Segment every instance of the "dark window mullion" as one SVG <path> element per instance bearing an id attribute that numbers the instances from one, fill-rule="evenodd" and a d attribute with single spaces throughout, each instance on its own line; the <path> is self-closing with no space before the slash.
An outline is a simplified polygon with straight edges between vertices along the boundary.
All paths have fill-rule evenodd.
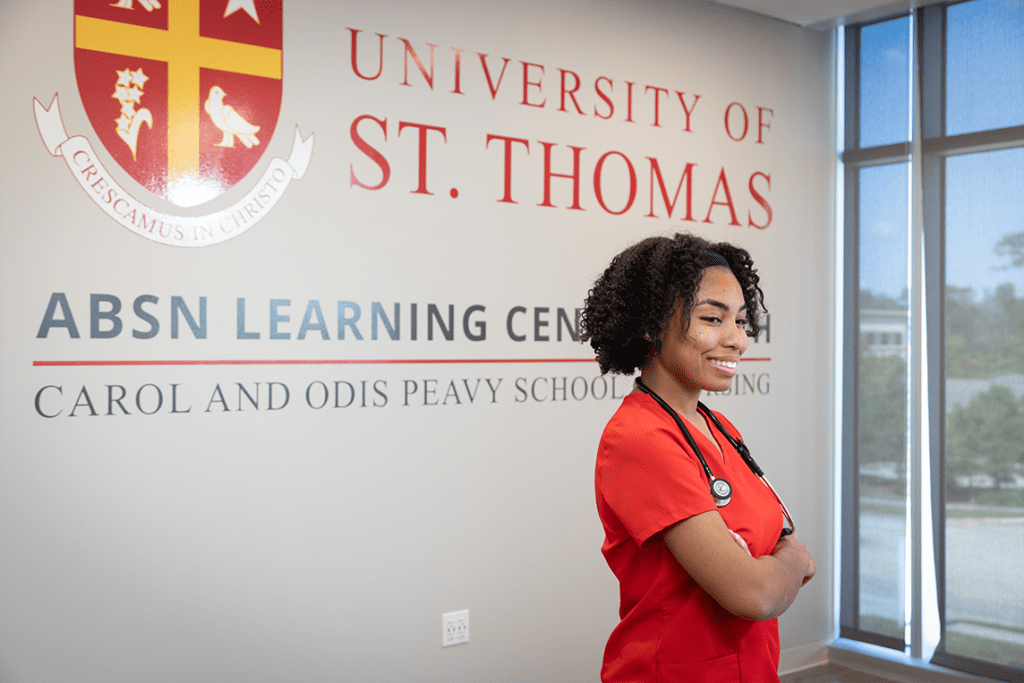
<path id="1" fill-rule="evenodd" d="M 850 149 L 844 150 L 841 157 L 844 164 L 849 165 L 855 165 L 861 167 L 887 165 L 898 163 L 905 163 L 910 162 L 912 147 L 909 141 L 860 149 Z"/>
<path id="2" fill-rule="evenodd" d="M 945 6 L 932 6 L 921 9 L 918 14 L 918 57 L 920 61 L 920 70 L 922 130 L 923 141 L 941 137 L 945 134 L 945 87 L 946 73 L 944 56 L 945 52 Z"/>
<path id="3" fill-rule="evenodd" d="M 860 125 L 860 41 L 861 31 L 859 25 L 849 26 L 845 29 L 845 111 L 844 115 L 845 127 L 844 134 L 845 138 L 844 149 L 849 150 L 858 149 L 860 145 L 859 135 Z"/>
<path id="4" fill-rule="evenodd" d="M 945 462 L 943 446 L 945 442 L 945 202 L 945 158 L 936 154 L 924 154 L 923 159 L 923 204 L 927 330 L 926 347 L 928 355 L 927 375 L 929 390 L 927 399 L 929 411 L 930 470 L 927 474 L 930 478 L 932 527 L 938 608 L 941 634 L 940 643 L 945 642 L 946 606 L 945 517 Z"/>
<path id="5" fill-rule="evenodd" d="M 946 88 L 945 58 L 946 6 L 932 5 L 918 11 L 922 141 L 922 203 L 924 228 L 926 308 L 928 366 L 926 370 L 929 390 L 928 394 L 930 459 L 932 531 L 940 632 L 940 651 L 946 635 L 945 488 L 945 460 L 943 451 L 945 426 L 945 203 L 944 199 L 945 175 L 945 159 L 925 147 L 934 140 L 941 140 L 945 132 Z"/>
<path id="6" fill-rule="evenodd" d="M 1019 147 L 1024 139 L 1024 125 L 1017 126 L 922 140 L 922 149 L 924 153 L 939 152 L 962 154 L 971 154 Z"/>
<path id="7" fill-rule="evenodd" d="M 848 347 L 844 350 L 843 367 L 844 386 L 843 391 L 842 524 L 841 538 L 859 539 L 859 479 L 857 449 L 858 388 L 860 343 L 859 326 L 859 166 L 846 165 L 844 181 L 844 225 L 849 226 L 844 232 L 844 313 L 843 328 Z M 858 639 L 859 629 L 860 578 L 859 542 L 843 543 L 841 560 L 840 636 Z M 848 116 L 852 101 L 847 100 Z"/>
<path id="8" fill-rule="evenodd" d="M 859 539 L 859 520 L 857 450 L 857 387 L 859 348 L 858 313 L 859 247 L 858 243 L 859 185 L 858 181 L 859 169 L 856 164 L 847 164 L 845 168 L 844 187 L 844 225 L 848 227 L 844 232 L 844 288 L 845 292 L 843 330 L 849 347 L 844 354 L 843 426 L 842 491 L 842 538 Z M 857 150 L 860 144 L 860 53 L 861 31 L 859 25 L 845 28 L 845 111 L 844 150 Z M 840 636 L 856 638 L 859 633 L 860 578 L 859 573 L 859 542 L 843 544 L 841 562 Z"/>

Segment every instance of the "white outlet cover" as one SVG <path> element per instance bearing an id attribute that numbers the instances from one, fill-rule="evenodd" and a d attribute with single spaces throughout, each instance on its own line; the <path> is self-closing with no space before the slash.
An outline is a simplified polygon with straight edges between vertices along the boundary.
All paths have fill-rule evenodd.
<path id="1" fill-rule="evenodd" d="M 442 614 L 442 646 L 445 647 L 469 642 L 469 610 L 462 610 Z"/>

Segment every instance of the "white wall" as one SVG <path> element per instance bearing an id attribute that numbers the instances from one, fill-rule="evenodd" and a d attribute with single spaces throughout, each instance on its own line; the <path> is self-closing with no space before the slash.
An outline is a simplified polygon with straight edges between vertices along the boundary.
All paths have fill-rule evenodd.
<path id="1" fill-rule="evenodd" d="M 760 267 L 771 315 L 770 340 L 752 344 L 742 371 L 761 390 L 708 399 L 732 418 L 788 503 L 820 570 L 781 621 L 784 669 L 810 661 L 830 635 L 830 375 L 832 154 L 829 35 L 714 6 L 658 2 L 370 3 L 287 2 L 284 8 L 284 97 L 275 133 L 256 169 L 224 197 L 192 210 L 176 208 L 129 179 L 96 138 L 75 83 L 73 4 L 10 1 L 0 6 L 0 123 L 5 134 L 0 170 L 0 678 L 6 681 L 596 681 L 605 638 L 616 622 L 617 586 L 599 553 L 602 533 L 593 504 L 592 466 L 600 430 L 628 388 L 625 377 L 600 385 L 588 348 L 556 338 L 556 308 L 573 312 L 611 256 L 641 237 L 684 229 L 746 245 Z M 117 225 L 83 190 L 62 158 L 47 153 L 33 116 L 33 97 L 47 107 L 56 92 L 67 134 L 85 136 L 112 178 L 144 205 L 171 215 L 202 215 L 239 202 L 274 158 L 290 157 L 295 127 L 315 139 L 309 166 L 258 223 L 228 241 L 198 248 L 166 247 Z M 621 216 L 602 210 L 592 186 L 597 159 L 612 149 L 629 158 L 638 175 L 636 203 Z M 672 190 L 687 163 L 693 163 L 693 221 L 682 220 L 683 199 L 670 220 L 659 198 L 650 218 L 648 157 L 656 157 Z M 351 186 L 351 173 L 373 185 L 382 172 L 354 143 L 349 126 L 366 113 L 387 122 L 387 140 L 373 121 L 358 130 L 392 165 L 390 182 L 374 191 Z M 543 142 L 553 142 L 553 171 L 570 172 L 573 146 L 581 148 L 580 210 L 571 210 L 570 180 L 554 178 L 551 207 L 543 207 Z M 208 301 L 208 338 L 170 337 L 170 301 L 178 295 L 195 314 L 200 296 Z M 115 339 L 90 339 L 90 294 L 117 295 L 124 329 Z M 307 406 L 305 389 L 316 381 L 371 388 L 347 408 Z M 81 336 L 73 340 L 63 326 L 37 337 L 53 293 L 65 293 Z M 471 610 L 471 643 L 440 648 L 441 612 Z M 375 67 L 377 33 L 386 34 L 383 75 L 370 82 L 352 74 L 349 29 L 359 29 L 361 66 Z M 628 180 L 621 155 L 605 166 L 605 201 L 614 211 L 626 205 Z M 372 301 L 402 310 L 401 338 L 369 334 Z M 428 136 L 428 195 L 413 192 L 418 182 L 416 131 L 399 121 L 445 127 Z M 455 340 L 426 339 L 427 304 L 456 311 Z M 337 339 L 336 302 L 358 302 L 364 340 Z M 413 66 L 403 86 L 402 37 L 425 59 L 436 43 L 433 90 Z M 558 109 L 560 68 L 580 75 L 583 115 Z M 320 302 L 330 339 L 296 338 L 309 300 Z M 161 331 L 151 340 L 131 336 L 149 326 L 131 312 L 136 296 L 151 294 Z M 742 142 L 727 137 L 722 116 L 732 101 L 745 106 L 752 125 Z M 489 134 L 530 140 L 513 148 L 512 203 L 503 202 L 503 148 Z M 147 383 L 159 387 L 165 403 L 151 416 L 140 414 L 134 396 Z M 504 82 L 492 99 L 477 54 L 486 52 L 496 80 L 502 56 L 510 59 Z M 475 304 L 487 338 L 472 342 L 462 330 L 461 315 Z M 290 299 L 279 328 L 292 338 L 270 339 L 270 299 Z M 544 107 L 522 105 L 523 61 L 545 67 L 526 97 Z M 675 91 L 701 95 L 688 131 Z M 593 90 L 599 76 L 610 80 L 616 113 L 606 121 L 607 106 Z M 716 181 L 724 168 L 740 225 L 733 225 Z M 270 382 L 290 389 L 286 407 L 266 409 Z M 261 390 L 259 410 L 238 402 L 237 383 Z M 246 299 L 246 327 L 261 339 L 238 339 L 236 306 Z M 510 340 L 505 317 L 517 305 L 529 310 L 512 320 L 527 341 Z M 604 399 L 572 398 L 581 383 L 609 389 Z M 656 128 L 649 85 L 667 89 Z M 462 49 L 461 94 L 453 94 L 454 48 Z M 634 122 L 625 122 L 627 82 L 634 82 Z M 747 188 L 753 182 L 773 212 L 769 226 L 766 212 Z M 107 400 L 124 386 L 127 415 Z M 411 340 L 411 308 L 418 304 L 418 339 Z M 258 364 L 185 364 L 227 360 L 275 361 Z M 141 406 L 152 411 L 156 389 L 148 387 Z M 364 364 L 301 364 L 325 360 L 365 360 Z M 157 359 L 174 365 L 116 365 Z M 550 326 L 533 329 L 534 309 Z M 170 413 L 172 385 L 182 412 Z"/>

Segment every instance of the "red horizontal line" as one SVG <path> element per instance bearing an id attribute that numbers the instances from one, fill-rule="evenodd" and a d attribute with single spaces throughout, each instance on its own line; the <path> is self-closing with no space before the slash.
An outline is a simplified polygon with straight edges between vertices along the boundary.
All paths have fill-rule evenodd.
<path id="1" fill-rule="evenodd" d="M 341 365 L 370 364 L 374 365 L 385 364 L 468 364 L 507 363 L 569 363 L 582 362 L 593 363 L 595 359 L 562 358 L 560 359 L 320 359 L 260 360 L 120 360 L 98 361 L 34 361 L 32 366 L 45 367 L 89 366 L 194 366 L 217 365 Z"/>
<path id="2" fill-rule="evenodd" d="M 284 360 L 117 360 L 95 361 L 80 360 L 54 361 L 33 361 L 34 367 L 87 367 L 128 366 L 203 366 L 242 365 L 339 365 L 434 364 L 497 364 L 520 363 L 593 363 L 595 359 L 583 358 L 544 358 L 540 359 L 340 359 Z M 743 361 L 770 361 L 770 358 L 744 358 Z"/>

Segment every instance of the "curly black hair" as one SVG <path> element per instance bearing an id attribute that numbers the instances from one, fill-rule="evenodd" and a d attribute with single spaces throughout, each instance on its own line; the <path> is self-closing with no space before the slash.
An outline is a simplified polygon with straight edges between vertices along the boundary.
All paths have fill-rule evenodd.
<path id="1" fill-rule="evenodd" d="M 652 346 L 645 336 L 660 344 L 661 332 L 678 304 L 682 307 L 681 317 L 684 325 L 688 325 L 692 306 L 705 268 L 726 262 L 740 284 L 746 305 L 747 335 L 755 337 L 759 334 L 764 306 L 759 279 L 748 251 L 725 242 L 713 243 L 691 234 L 677 233 L 672 238 L 661 236 L 644 239 L 616 256 L 588 293 L 580 319 L 580 341 L 589 341 L 595 352 L 602 373 L 631 374 L 643 365 Z"/>

